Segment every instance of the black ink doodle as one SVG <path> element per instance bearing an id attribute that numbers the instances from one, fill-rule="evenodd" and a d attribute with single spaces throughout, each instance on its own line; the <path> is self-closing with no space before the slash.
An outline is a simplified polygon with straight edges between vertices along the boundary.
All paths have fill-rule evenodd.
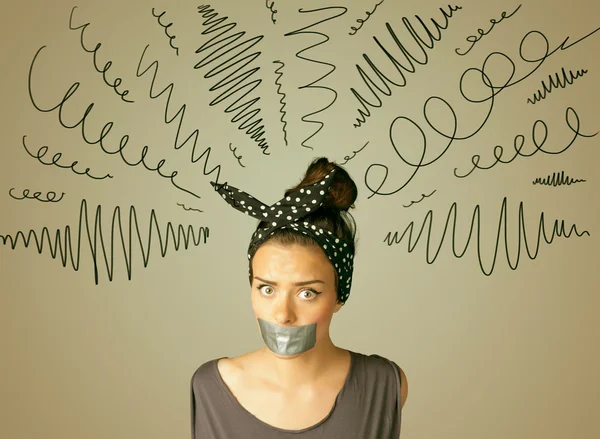
<path id="1" fill-rule="evenodd" d="M 232 143 L 229 143 L 229 149 L 233 154 L 233 155 L 237 160 L 240 166 L 245 168 L 246 167 L 242 164 L 241 159 L 244 157 L 242 156 L 237 156 L 236 153 L 237 147 L 236 147 L 232 149 Z"/>
<path id="2" fill-rule="evenodd" d="M 578 232 L 575 224 L 566 230 L 565 221 L 555 220 L 550 238 L 547 236 L 544 212 L 540 214 L 537 240 L 533 254 L 530 250 L 530 242 L 526 233 L 524 209 L 522 200 L 519 206 L 518 229 L 517 237 L 518 241 L 516 259 L 513 265 L 509 251 L 509 240 L 507 212 L 507 198 L 505 197 L 502 203 L 496 235 L 496 241 L 491 265 L 488 270 L 484 267 L 481 248 L 482 240 L 482 229 L 480 215 L 480 205 L 476 206 L 473 211 L 469 233 L 463 250 L 457 254 L 456 234 L 457 230 L 457 202 L 453 203 L 449 210 L 437 250 L 431 255 L 433 211 L 429 211 L 426 215 L 417 236 L 413 237 L 415 225 L 412 221 L 406 228 L 402 234 L 389 232 L 383 240 L 389 246 L 400 243 L 408 233 L 408 253 L 413 252 L 426 228 L 426 262 L 431 265 L 437 258 L 446 238 L 450 228 L 452 251 L 455 257 L 462 258 L 468 249 L 473 237 L 475 238 L 479 265 L 483 273 L 487 276 L 491 275 L 495 268 L 502 231 L 504 235 L 504 248 L 508 264 L 513 271 L 517 269 L 521 255 L 521 248 L 523 243 L 528 256 L 532 260 L 537 257 L 542 237 L 547 244 L 553 243 L 555 237 L 563 236 L 568 239 L 573 232 L 578 237 L 585 235 L 590 236 L 589 231 Z M 449 226 L 452 217 L 453 219 L 452 225 Z"/>
<path id="3" fill-rule="evenodd" d="M 166 12 L 166 10 L 161 13 L 160 15 L 156 15 L 155 12 L 155 8 L 152 8 L 152 15 L 157 18 L 157 21 L 160 26 L 164 28 L 164 32 L 165 34 L 169 39 L 169 45 L 175 50 L 177 57 L 179 54 L 179 48 L 173 45 L 173 41 L 176 37 L 176 35 L 171 36 L 168 31 L 168 28 L 172 26 L 173 24 L 172 22 L 167 25 L 165 25 L 161 22 L 161 18 Z"/>
<path id="4" fill-rule="evenodd" d="M 579 131 L 580 125 L 579 117 L 573 108 L 568 107 L 565 112 L 565 120 L 568 127 L 574 134 L 568 145 L 558 151 L 548 151 L 543 148 L 548 136 L 548 128 L 546 123 L 542 120 L 536 120 L 532 127 L 531 138 L 535 148 L 532 153 L 523 153 L 522 149 L 525 143 L 525 136 L 518 134 L 514 139 L 514 147 L 515 153 L 512 158 L 505 160 L 502 159 L 504 148 L 500 145 L 495 146 L 493 150 L 493 154 L 496 160 L 488 166 L 484 166 L 479 164 L 481 156 L 477 155 L 472 156 L 471 161 L 473 165 L 472 169 L 467 173 L 463 175 L 457 175 L 457 168 L 454 169 L 454 175 L 459 178 L 464 178 L 470 175 L 476 169 L 486 170 L 490 169 L 499 163 L 507 164 L 512 162 L 518 156 L 527 157 L 531 157 L 539 151 L 545 154 L 556 155 L 563 153 L 570 148 L 578 137 L 583 137 L 588 138 L 596 136 L 599 132 L 589 135 L 583 134 Z M 570 116 L 575 117 L 576 125 L 574 128 L 571 124 Z M 542 128 L 541 139 L 539 138 L 540 134 L 540 125 Z"/>
<path id="5" fill-rule="evenodd" d="M 582 182 L 587 182 L 583 179 L 574 179 L 570 177 L 566 176 L 564 170 L 559 173 L 554 173 L 550 175 L 544 179 L 540 178 L 536 178 L 532 183 L 534 185 L 543 185 L 556 187 L 559 186 L 569 185 Z"/>
<path id="6" fill-rule="evenodd" d="M 203 213 L 203 211 L 198 209 L 193 208 L 189 208 L 187 207 L 183 204 L 177 203 L 177 205 L 182 207 L 184 210 L 189 211 L 194 211 L 198 212 Z"/>
<path id="7" fill-rule="evenodd" d="M 363 147 L 356 151 L 353 151 L 353 155 L 351 157 L 349 156 L 344 156 L 344 162 L 340 164 L 342 165 L 344 165 L 346 164 L 357 155 L 357 153 L 361 152 L 369 143 L 369 141 L 367 141 Z"/>
<path id="8" fill-rule="evenodd" d="M 227 22 L 228 16 L 218 18 L 218 14 L 208 5 L 200 5 L 197 10 L 204 20 L 202 24 L 205 28 L 200 35 L 208 35 L 219 32 L 199 47 L 194 53 L 199 53 L 210 50 L 193 68 L 200 69 L 214 63 L 219 63 L 202 76 L 207 80 L 221 74 L 225 75 L 214 85 L 209 90 L 213 92 L 226 88 L 219 95 L 210 102 L 208 106 L 214 106 L 229 98 L 236 99 L 224 109 L 225 114 L 235 112 L 230 122 L 235 123 L 241 120 L 238 130 L 246 130 L 245 133 L 258 144 L 264 155 L 271 155 L 267 150 L 269 146 L 265 137 L 265 129 L 262 118 L 255 119 L 261 112 L 260 108 L 251 109 L 262 99 L 257 97 L 243 102 L 239 102 L 253 92 L 261 83 L 263 79 L 257 78 L 250 82 L 245 82 L 261 69 L 257 66 L 243 72 L 244 68 L 253 62 L 261 55 L 260 50 L 244 56 L 244 52 L 249 50 L 263 39 L 263 35 L 252 37 L 236 44 L 237 40 L 244 37 L 246 31 L 240 31 L 234 34 L 230 33 L 238 24 L 234 22 Z"/>
<path id="9" fill-rule="evenodd" d="M 275 85 L 277 85 L 277 94 L 281 96 L 280 101 L 281 106 L 279 111 L 281 115 L 280 121 L 284 124 L 282 128 L 284 136 L 284 142 L 286 146 L 288 145 L 287 136 L 287 129 L 286 131 L 287 122 L 285 119 L 286 113 L 285 109 L 286 105 L 286 94 L 280 90 L 282 85 L 279 81 L 284 73 L 280 70 L 286 65 L 282 61 L 278 60 L 272 62 L 275 64 L 280 64 L 280 67 L 275 70 L 277 77 L 275 81 Z"/>
<path id="10" fill-rule="evenodd" d="M 407 79 L 404 72 L 409 73 L 416 73 L 416 64 L 425 65 L 430 61 L 426 49 L 433 50 L 436 43 L 442 39 L 442 30 L 446 30 L 449 25 L 449 18 L 453 17 L 454 13 L 463 7 L 448 5 L 448 12 L 440 8 L 444 21 L 443 25 L 438 24 L 435 20 L 431 19 L 435 28 L 433 33 L 419 16 L 415 16 L 428 36 L 425 41 L 415 30 L 412 24 L 406 17 L 401 18 L 404 25 L 419 49 L 420 54 L 424 58 L 423 62 L 412 54 L 399 39 L 390 24 L 386 21 L 386 28 L 408 64 L 404 65 L 394 57 L 386 47 L 373 35 L 373 39 L 395 68 L 399 75 L 399 79 L 393 80 L 384 74 L 366 54 L 361 55 L 383 85 L 380 86 L 370 77 L 360 65 L 356 63 L 356 68 L 362 80 L 373 96 L 376 102 L 370 102 L 359 93 L 355 88 L 351 87 L 350 90 L 362 107 L 357 109 L 359 115 L 354 126 L 356 128 L 360 127 L 366 123 L 366 119 L 371 116 L 370 108 L 381 108 L 383 103 L 377 92 L 390 97 L 393 91 L 388 84 L 404 88 L 407 84 Z"/>
<path id="11" fill-rule="evenodd" d="M 424 199 L 429 197 L 435 193 L 437 191 L 435 190 L 428 194 L 429 195 L 422 194 L 422 198 L 421 199 L 417 201 L 413 201 L 408 205 L 403 205 L 403 207 L 407 208 L 413 205 L 413 204 L 417 204 L 424 200 Z"/>
<path id="12" fill-rule="evenodd" d="M 270 10 L 271 12 L 271 20 L 273 24 L 276 24 L 275 14 L 276 15 L 278 11 L 275 8 L 274 10 L 275 2 L 274 0 L 271 0 L 271 4 L 269 4 L 269 0 L 266 0 L 265 4 L 266 8 Z"/>
<path id="13" fill-rule="evenodd" d="M 167 222 L 166 227 L 160 226 L 154 208 L 149 216 L 147 237 L 144 243 L 134 206 L 130 206 L 128 217 L 125 223 L 121 220 L 121 208 L 117 205 L 112 214 L 110 235 L 103 232 L 102 206 L 98 205 L 95 212 L 93 229 L 90 230 L 90 216 L 87 209 L 87 201 L 83 199 L 80 206 L 78 229 L 71 231 L 71 226 L 65 226 L 64 231 L 58 228 L 52 238 L 48 227 L 43 227 L 41 234 L 32 229 L 26 234 L 22 231 L 18 231 L 15 236 L 9 235 L 0 235 L 3 246 L 9 245 L 13 251 L 22 240 L 23 247 L 28 248 L 33 237 L 39 255 L 46 245 L 53 260 L 59 255 L 64 268 L 69 260 L 74 271 L 79 271 L 82 247 L 88 245 L 93 262 L 95 284 L 99 285 L 99 263 L 104 262 L 109 280 L 113 280 L 115 257 L 115 252 L 123 251 L 129 281 L 132 277 L 132 262 L 134 253 L 141 252 L 144 267 L 148 266 L 150 255 L 154 240 L 158 239 L 161 255 L 163 259 L 172 246 L 176 252 L 183 245 L 186 250 L 192 242 L 195 247 L 205 242 L 209 236 L 209 228 L 200 226 L 196 231 L 191 224 L 186 227 L 182 225 L 174 226 L 171 222 Z M 110 248 L 106 248 L 105 241 Z"/>
<path id="14" fill-rule="evenodd" d="M 42 202 L 51 202 L 55 203 L 60 202 L 63 198 L 65 194 L 63 192 L 58 200 L 56 199 L 57 193 L 53 191 L 49 191 L 46 195 L 46 199 L 41 199 L 42 192 L 34 192 L 32 196 L 30 196 L 30 190 L 25 188 L 22 192 L 22 197 L 20 198 L 12 194 L 12 191 L 16 188 L 12 188 L 9 190 L 9 194 L 13 199 L 18 200 L 30 199 L 35 200 Z"/>
<path id="15" fill-rule="evenodd" d="M 372 163 L 365 172 L 365 185 L 371 192 L 370 198 L 375 195 L 389 196 L 399 192 L 410 183 L 420 169 L 436 162 L 447 152 L 455 141 L 465 140 L 474 136 L 485 126 L 493 111 L 496 96 L 504 90 L 517 84 L 526 79 L 542 66 L 545 61 L 559 50 L 564 51 L 583 41 L 598 31 L 600 27 L 573 42 L 569 42 L 570 37 L 566 37 L 556 48 L 550 51 L 548 40 L 543 33 L 536 31 L 529 31 L 520 41 L 519 55 L 522 60 L 528 63 L 537 63 L 533 69 L 518 79 L 513 80 L 516 70 L 516 66 L 512 59 L 502 52 L 492 52 L 484 60 L 481 68 L 470 68 L 464 71 L 459 81 L 459 87 L 462 97 L 470 103 L 480 105 L 489 101 L 489 106 L 482 117 L 483 121 L 468 134 L 458 134 L 458 120 L 455 110 L 446 100 L 439 96 L 430 96 L 423 105 L 423 115 L 428 126 L 437 134 L 449 140 L 446 144 L 439 147 L 439 151 L 432 160 L 424 161 L 427 153 L 427 137 L 421 127 L 414 121 L 408 117 L 402 116 L 396 117 L 390 126 L 389 135 L 391 145 L 395 153 L 402 162 L 413 169 L 402 185 L 396 189 L 385 192 L 381 191 L 389 176 L 389 169 L 387 165 L 380 163 Z M 399 149 L 400 144 L 407 152 L 414 155 L 414 151 L 417 146 L 409 142 L 400 142 L 400 138 L 409 136 L 409 133 L 403 133 L 398 129 L 394 130 L 395 125 L 404 122 L 409 126 L 418 131 L 413 134 L 420 136 L 422 144 L 418 147 L 423 151 L 417 163 L 408 160 Z M 476 98 L 471 98 L 465 94 L 465 83 L 468 78 L 473 78 L 477 81 L 476 88 L 481 89 L 482 84 L 489 92 L 488 96 Z M 537 36 L 544 42 L 543 52 L 537 57 L 525 56 L 522 47 L 534 44 L 530 41 Z M 493 72 L 509 72 L 503 84 L 499 85 L 494 84 L 487 73 L 489 68 L 488 63 L 492 65 Z M 443 119 L 434 125 L 430 112 L 430 107 L 433 103 L 442 104 L 444 111 L 439 106 L 434 109 L 439 118 L 444 118 L 451 114 L 451 120 Z M 369 177 L 377 169 L 384 171 L 379 183 L 373 185 L 373 178 Z M 470 121 L 475 120 L 471 111 L 466 119 Z M 445 132 L 450 125 L 452 133 Z M 500 61 L 504 61 L 510 65 L 501 65 Z M 534 52 L 530 47 L 529 52 Z"/>
<path id="16" fill-rule="evenodd" d="M 37 160 L 44 165 L 52 166 L 53 165 L 65 169 L 71 169 L 75 174 L 80 175 L 86 175 L 91 178 L 97 180 L 101 180 L 107 178 L 114 178 L 109 173 L 102 177 L 96 177 L 89 174 L 90 168 L 86 168 L 84 172 L 80 172 L 75 169 L 75 166 L 80 162 L 74 161 L 68 166 L 62 165 L 57 162 L 62 158 L 62 153 L 56 153 L 52 158 L 52 162 L 45 162 L 41 159 L 48 153 L 48 146 L 43 146 L 39 148 L 36 154 L 31 153 L 27 147 L 25 141 L 26 135 L 24 135 L 22 139 L 23 146 L 26 151 L 29 155 Z"/>
<path id="17" fill-rule="evenodd" d="M 500 23 L 506 18 L 510 18 L 519 10 L 522 5 L 519 5 L 510 15 L 506 15 L 507 13 L 503 11 L 499 20 L 493 19 L 489 19 L 491 25 L 487 32 L 480 28 L 476 30 L 480 36 L 471 35 L 466 38 L 466 41 L 471 43 L 471 45 L 465 52 L 461 53 L 458 51 L 461 49 L 457 48 L 455 49 L 455 53 L 461 56 L 468 54 L 477 42 L 484 36 L 490 33 L 494 29 L 495 25 Z"/>
<path id="18" fill-rule="evenodd" d="M 101 43 L 97 43 L 95 48 L 91 50 L 86 47 L 84 43 L 84 33 L 86 29 L 90 24 L 89 22 L 77 27 L 72 27 L 73 12 L 78 6 L 74 6 L 71 11 L 69 22 L 69 29 L 74 31 L 81 29 L 80 36 L 80 44 L 83 50 L 89 53 L 93 53 L 93 61 L 94 67 L 98 73 L 101 73 L 104 81 L 109 87 L 113 88 L 116 94 L 120 96 L 123 101 L 128 103 L 132 103 L 135 101 L 126 99 L 125 96 L 129 94 L 129 90 L 124 90 L 123 92 L 119 92 L 117 88 L 122 82 L 122 78 L 117 77 L 112 84 L 106 79 L 106 72 L 112 67 L 112 61 L 108 60 L 102 69 L 99 68 L 97 62 L 97 53 L 102 45 Z"/>
<path id="19" fill-rule="evenodd" d="M 334 96 L 330 103 L 324 107 L 314 112 L 302 116 L 301 120 L 304 122 L 318 124 L 319 128 L 308 137 L 301 142 L 302 146 L 309 149 L 315 149 L 306 143 L 313 137 L 320 132 L 324 125 L 322 121 L 308 118 L 327 110 L 337 99 L 338 93 L 333 89 L 323 85 L 316 85 L 335 71 L 336 67 L 333 64 L 315 59 L 302 56 L 303 53 L 328 42 L 330 37 L 323 33 L 315 31 L 309 31 L 307 30 L 317 26 L 322 23 L 338 18 L 347 12 L 347 8 L 340 6 L 327 7 L 309 10 L 299 9 L 299 13 L 312 13 L 329 10 L 343 10 L 335 14 L 314 22 L 304 27 L 285 34 L 284 36 L 292 36 L 306 34 L 318 35 L 323 38 L 320 42 L 306 47 L 294 54 L 297 58 L 317 64 L 328 66 L 330 69 L 328 72 L 317 79 L 307 84 L 301 86 L 297 88 L 302 90 L 307 88 L 329 90 Z"/>
<path id="20" fill-rule="evenodd" d="M 561 69 L 562 73 L 562 79 L 557 72 L 554 76 L 549 75 L 549 86 L 542 80 L 542 89 L 537 91 L 532 98 L 527 98 L 527 103 L 531 104 L 535 104 L 540 101 L 545 99 L 549 93 L 551 93 L 553 89 L 560 88 L 566 88 L 567 84 L 572 85 L 575 79 L 581 77 L 589 71 L 582 69 L 577 71 L 574 75 L 572 71 L 569 71 L 569 76 L 565 71 L 564 67 Z"/>
<path id="21" fill-rule="evenodd" d="M 123 152 L 127 146 L 130 138 L 128 134 L 123 135 L 119 142 L 119 146 L 116 150 L 112 151 L 106 148 L 104 144 L 104 139 L 110 132 L 115 124 L 111 121 L 107 122 L 102 128 L 98 139 L 91 141 L 85 128 L 87 120 L 95 104 L 91 103 L 86 109 L 80 120 L 72 125 L 68 125 L 64 120 L 63 111 L 65 103 L 75 94 L 81 84 L 77 81 L 71 85 L 59 103 L 50 108 L 43 108 L 35 101 L 32 89 L 32 74 L 35 63 L 40 53 L 47 46 L 41 46 L 34 56 L 29 70 L 28 79 L 28 91 L 30 99 L 35 108 L 40 112 L 49 113 L 58 109 L 58 121 L 65 129 L 74 129 L 81 125 L 81 135 L 83 140 L 90 145 L 99 144 L 102 151 L 108 154 L 118 154 L 125 163 L 129 166 L 135 167 L 141 164 L 149 171 L 157 172 L 159 176 L 170 180 L 173 186 L 199 199 L 200 196 L 189 190 L 182 187 L 175 182 L 175 178 L 178 174 L 177 170 L 164 174 L 161 170 L 167 159 L 162 159 L 158 161 L 155 167 L 150 167 L 146 162 L 146 157 L 148 153 L 148 144 L 142 148 L 139 160 L 136 162 L 130 161 L 124 156 Z"/>
<path id="22" fill-rule="evenodd" d="M 179 139 L 186 112 L 186 104 L 182 105 L 172 118 L 168 119 L 169 108 L 174 88 L 174 83 L 169 83 L 163 90 L 156 94 L 153 94 L 156 80 L 159 68 L 159 64 L 158 60 L 154 60 L 144 71 L 140 72 L 143 58 L 149 46 L 148 44 L 142 52 L 137 68 L 136 73 L 137 78 L 144 76 L 149 71 L 153 69 L 152 77 L 149 90 L 149 98 L 156 99 L 168 92 L 165 105 L 164 118 L 165 123 L 169 124 L 179 117 L 179 121 L 177 126 L 177 130 L 174 141 L 174 149 L 178 150 L 185 146 L 193 137 L 193 144 L 191 149 L 190 160 L 193 164 L 204 158 L 203 175 L 207 176 L 216 171 L 217 173 L 215 180 L 219 182 L 221 165 L 217 165 L 207 172 L 208 163 L 211 151 L 211 147 L 207 147 L 198 157 L 196 154 L 196 150 L 198 143 L 199 130 L 195 129 L 182 143 L 179 143 Z"/>
<path id="23" fill-rule="evenodd" d="M 348 35 L 354 35 L 361 29 L 364 24 L 377 9 L 379 5 L 380 5 L 386 0 L 382 0 L 378 3 L 377 3 L 371 11 L 366 11 L 366 18 L 364 19 L 357 19 L 356 21 L 359 25 L 359 27 L 351 26 L 351 31 Z"/>

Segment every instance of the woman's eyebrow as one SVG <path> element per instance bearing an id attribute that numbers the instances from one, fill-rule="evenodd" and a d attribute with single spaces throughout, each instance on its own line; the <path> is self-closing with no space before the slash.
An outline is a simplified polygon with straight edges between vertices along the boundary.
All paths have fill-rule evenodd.
<path id="1" fill-rule="evenodd" d="M 321 280 L 317 279 L 313 280 L 305 281 L 303 281 L 295 283 L 292 285 L 298 286 L 302 286 L 311 284 L 318 283 L 324 284 L 325 282 Z M 254 279 L 258 280 L 267 284 L 277 286 L 276 282 L 260 278 L 261 277 L 255 276 Z"/>

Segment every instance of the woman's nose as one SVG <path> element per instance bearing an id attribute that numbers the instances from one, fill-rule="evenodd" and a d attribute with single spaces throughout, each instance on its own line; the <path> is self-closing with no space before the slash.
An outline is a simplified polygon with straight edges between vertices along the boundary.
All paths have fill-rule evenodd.
<path id="1" fill-rule="evenodd" d="M 290 324 L 295 321 L 295 314 L 291 300 L 283 295 L 277 299 L 274 305 L 274 318 L 277 323 L 281 325 Z"/>

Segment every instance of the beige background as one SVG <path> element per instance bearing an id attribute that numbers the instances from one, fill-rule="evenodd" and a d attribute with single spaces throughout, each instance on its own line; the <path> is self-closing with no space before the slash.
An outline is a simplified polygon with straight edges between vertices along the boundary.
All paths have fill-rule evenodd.
<path id="1" fill-rule="evenodd" d="M 347 13 L 310 27 L 343 11 L 298 12 L 325 7 L 323 1 L 275 2 L 275 25 L 263 1 L 221 1 L 211 6 L 250 37 L 265 35 L 248 53 L 261 53 L 245 70 L 261 67 L 251 78 L 263 80 L 244 100 L 257 98 L 269 146 L 268 155 L 223 112 L 235 96 L 209 107 L 218 93 L 209 89 L 232 70 L 203 78 L 216 63 L 194 70 L 202 55 L 194 51 L 208 40 L 196 3 L 156 4 L 179 52 L 178 56 L 148 5 L 141 2 L 79 2 L 73 13 L 74 27 L 89 22 L 83 42 L 91 51 L 98 42 L 97 65 L 112 61 L 106 80 L 123 79 L 119 91 L 130 90 L 127 104 L 105 83 L 80 43 L 80 31 L 68 30 L 72 3 L 35 1 L 3 5 L 2 48 L 2 119 L 0 171 L 0 232 L 7 244 L 0 246 L 1 438 L 189 438 L 189 379 L 199 365 L 218 356 L 234 356 L 262 346 L 250 306 L 245 248 L 255 223 L 227 206 L 210 188 L 208 171 L 220 164 L 221 178 L 271 204 L 281 197 L 284 189 L 296 183 L 312 158 L 323 155 L 341 163 L 368 142 L 345 166 L 360 186 L 355 216 L 360 236 L 352 294 L 332 325 L 334 343 L 361 353 L 378 353 L 396 361 L 408 376 L 411 391 L 403 413 L 402 438 L 586 438 L 599 438 L 600 366 L 598 271 L 600 215 L 598 206 L 600 137 L 578 138 L 564 154 L 538 154 L 455 179 L 453 172 L 467 173 L 473 154 L 481 154 L 481 165 L 492 164 L 494 146 L 503 144 L 508 159 L 516 135 L 525 135 L 524 152 L 532 153 L 531 127 L 538 118 L 548 125 L 547 151 L 563 150 L 573 136 L 564 119 L 568 106 L 578 112 L 581 133 L 592 134 L 599 130 L 600 31 L 550 57 L 526 79 L 496 95 L 489 120 L 474 137 L 453 143 L 437 163 L 419 170 L 412 181 L 391 196 L 372 196 L 364 180 L 370 164 L 385 164 L 390 172 L 381 192 L 393 192 L 408 180 L 412 169 L 403 164 L 390 143 L 390 124 L 399 116 L 412 118 L 428 138 L 427 161 L 439 154 L 444 140 L 424 122 L 423 105 L 428 96 L 440 96 L 452 104 L 458 116 L 458 136 L 472 133 L 483 121 L 490 104 L 469 104 L 457 88 L 463 71 L 481 66 L 487 55 L 499 51 L 514 60 L 516 80 L 536 67 L 519 58 L 519 44 L 529 30 L 544 33 L 552 50 L 569 37 L 569 45 L 598 28 L 598 2 L 578 0 L 571 2 L 526 1 L 514 15 L 496 24 L 464 57 L 454 52 L 468 48 L 466 38 L 515 10 L 520 3 L 462 1 L 433 49 L 426 49 L 428 62 L 406 76 L 406 87 L 393 87 L 361 128 L 354 128 L 358 105 L 351 88 L 375 102 L 355 68 L 357 64 L 375 79 L 362 56 L 366 54 L 391 78 L 400 78 L 371 37 L 376 36 L 401 63 L 407 64 L 384 26 L 387 21 L 415 59 L 424 60 L 402 21 L 403 16 L 421 33 L 415 14 L 431 27 L 431 18 L 442 24 L 441 3 L 430 1 L 383 1 L 355 35 L 348 35 L 376 2 L 341 1 L 328 6 L 347 6 Z M 91 142 L 109 120 L 115 123 L 104 146 L 114 152 L 122 135 L 131 136 L 125 155 L 133 163 L 147 144 L 149 167 L 165 158 L 164 173 L 178 172 L 175 182 L 202 198 L 192 196 L 142 166 L 126 166 L 122 159 L 84 141 L 81 128 L 67 129 L 60 125 L 58 111 L 37 112 L 28 94 L 28 77 L 35 54 L 43 46 L 31 71 L 31 94 L 41 108 L 54 108 L 74 82 L 82 84 L 63 106 L 63 121 L 74 126 L 91 102 L 95 103 L 84 128 Z M 167 121 L 185 104 L 179 144 L 198 128 L 196 156 L 211 146 L 209 161 L 190 161 L 193 140 L 178 150 L 174 148 L 178 122 L 165 123 L 166 93 L 154 100 L 149 97 L 152 71 L 139 77 L 135 73 L 146 45 L 141 69 L 158 60 L 153 96 L 173 82 Z M 392 132 L 395 144 L 408 160 L 418 160 L 423 142 L 415 129 L 395 123 Z M 534 105 L 525 102 L 560 69 L 588 72 Z M 206 242 L 175 250 L 172 238 L 165 244 L 168 224 L 209 230 Z M 60 164 L 111 178 L 96 180 L 56 166 L 44 166 L 24 151 L 22 137 L 33 154 L 46 144 L 45 162 L 60 152 Z M 336 65 L 336 70 L 314 85 L 332 88 L 337 94 L 322 88 L 302 88 L 330 72 L 328 66 L 295 57 L 295 53 L 326 39 L 315 33 L 283 35 L 301 29 L 326 34 L 330 40 L 300 55 Z M 549 240 L 556 221 L 590 234 L 537 242 L 541 216 Z M 485 70 L 496 86 L 510 76 L 510 63 L 496 55 Z M 534 179 L 559 172 L 584 182 L 556 187 L 531 184 Z M 288 145 L 284 142 L 274 60 L 285 62 L 281 77 Z M 447 131 L 453 127 L 447 109 L 435 105 L 429 108 L 432 124 Z M 23 196 L 23 191 L 65 194 L 59 203 L 12 199 Z M 407 235 L 399 245 L 384 244 L 387 232 L 402 232 L 414 221 L 410 253 Z M 528 38 L 523 55 L 531 59 L 544 53 L 543 38 Z M 474 74 L 466 83 L 471 96 L 485 96 L 486 90 Z M 32 233 L 29 247 L 9 243 L 19 232 Z M 367 173 L 371 188 L 381 183 L 382 167 Z M 474 210 L 476 220 L 466 254 L 459 259 L 452 251 L 460 255 L 467 242 Z M 320 127 L 301 118 L 325 108 L 307 119 L 322 120 L 324 128 L 307 140 Z M 40 256 L 33 239 L 48 232 Z M 434 215 L 416 242 L 429 210 Z M 449 210 L 456 201 L 457 206 L 444 235 Z M 230 142 L 243 164 L 242 168 L 228 147 Z M 88 210 L 80 217 L 81 200 L 86 200 Z M 131 245 L 131 280 L 126 274 Z M 151 249 L 147 268 L 141 255 Z M 95 254 L 99 283 L 93 279 Z M 94 239 L 94 221 L 102 225 Z M 163 259 L 159 234 L 167 248 Z M 421 202 L 404 207 L 435 191 Z"/>

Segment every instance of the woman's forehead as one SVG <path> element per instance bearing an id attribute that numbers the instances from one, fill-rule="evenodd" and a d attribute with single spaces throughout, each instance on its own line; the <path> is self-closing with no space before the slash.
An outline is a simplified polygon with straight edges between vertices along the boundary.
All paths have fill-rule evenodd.
<path id="1" fill-rule="evenodd" d="M 296 244 L 288 245 L 265 243 L 256 252 L 252 260 L 254 275 L 261 277 L 259 272 L 263 273 L 282 274 L 288 275 L 294 273 L 300 276 L 305 275 L 313 275 L 319 273 L 329 273 L 332 267 L 328 259 L 322 249 L 316 245 L 309 246 Z"/>

